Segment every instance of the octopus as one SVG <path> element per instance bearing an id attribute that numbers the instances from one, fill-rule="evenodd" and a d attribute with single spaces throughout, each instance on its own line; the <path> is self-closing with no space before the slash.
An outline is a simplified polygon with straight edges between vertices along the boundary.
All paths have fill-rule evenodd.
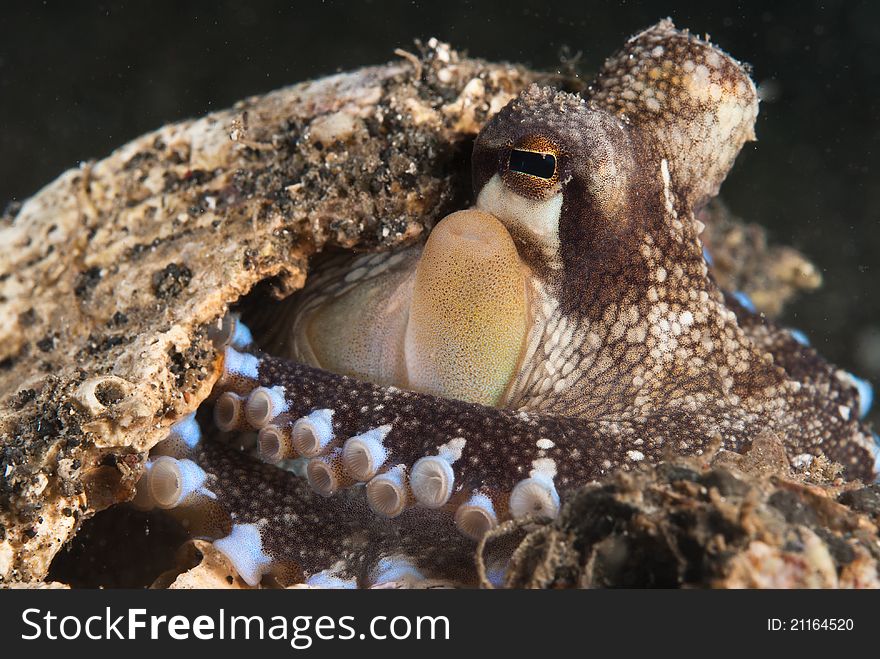
<path id="1" fill-rule="evenodd" d="M 223 371 L 205 408 L 179 422 L 152 452 L 133 504 L 164 509 L 184 522 L 192 536 L 210 540 L 250 586 L 265 580 L 349 588 L 404 578 L 440 577 L 475 583 L 474 550 L 479 541 L 505 521 L 557 517 L 568 495 L 588 482 L 673 455 L 702 455 L 719 443 L 724 450 L 742 452 L 762 432 L 776 435 L 795 464 L 823 455 L 841 464 L 847 477 L 874 480 L 878 472 L 878 443 L 863 419 L 871 398 L 866 384 L 823 360 L 798 332 L 777 325 L 753 310 L 746 297 L 720 290 L 711 272 L 698 213 L 716 194 L 743 145 L 754 138 L 759 97 L 745 67 L 721 50 L 664 20 L 630 39 L 602 68 L 583 96 L 533 84 L 488 121 L 475 140 L 472 156 L 474 206 L 443 217 L 421 244 L 386 253 L 330 256 L 317 265 L 296 297 L 262 311 L 270 329 L 257 340 L 233 313 L 214 328 Z M 503 581 L 505 552 L 490 555 L 490 580 Z"/>

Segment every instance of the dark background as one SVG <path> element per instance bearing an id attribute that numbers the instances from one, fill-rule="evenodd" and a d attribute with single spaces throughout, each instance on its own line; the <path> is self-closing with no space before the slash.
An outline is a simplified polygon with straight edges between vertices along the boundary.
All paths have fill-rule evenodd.
<path id="1" fill-rule="evenodd" d="M 768 227 L 773 239 L 799 247 L 822 268 L 826 283 L 821 291 L 805 297 L 790 309 L 786 321 L 806 331 L 821 352 L 860 375 L 880 380 L 880 297 L 874 291 L 880 272 L 876 261 L 880 240 L 880 2 L 712 3 L 711 7 L 670 2 L 456 2 L 224 2 L 208 3 L 146 2 L 90 3 L 53 1 L 3 5 L 0 9 L 0 202 L 25 199 L 64 170 L 85 159 L 100 158 L 128 140 L 168 122 L 228 106 L 240 98 L 324 74 L 392 59 L 394 47 L 410 48 L 414 38 L 437 37 L 480 57 L 521 61 L 543 69 L 556 69 L 564 48 L 583 52 L 582 67 L 588 74 L 630 34 L 669 14 L 679 26 L 710 35 L 721 47 L 754 66 L 754 77 L 767 97 L 758 120 L 758 143 L 747 146 L 721 193 L 735 213 Z"/>

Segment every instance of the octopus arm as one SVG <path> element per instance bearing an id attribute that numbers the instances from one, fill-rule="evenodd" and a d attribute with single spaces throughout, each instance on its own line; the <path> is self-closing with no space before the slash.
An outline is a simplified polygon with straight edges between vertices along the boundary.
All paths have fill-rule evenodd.
<path id="1" fill-rule="evenodd" d="M 366 585 L 389 580 L 382 572 L 411 569 L 414 576 L 442 576 L 467 582 L 473 579 L 473 541 L 456 531 L 446 510 L 409 509 L 393 520 L 371 514 L 362 490 L 350 490 L 333 497 L 324 497 L 315 493 L 304 480 L 289 472 L 264 463 L 217 441 L 204 442 L 194 459 L 206 473 L 207 488 L 215 498 L 221 523 L 211 528 L 197 529 L 197 534 L 208 537 L 230 560 L 241 575 L 254 586 L 267 573 L 282 583 L 306 582 L 325 586 Z M 184 520 L 199 517 L 199 504 L 204 509 L 206 502 L 172 511 Z"/>
<path id="2" fill-rule="evenodd" d="M 422 576 L 441 575 L 467 581 L 474 578 L 472 559 L 476 539 L 505 519 L 532 515 L 553 517 L 559 512 L 561 496 L 617 467 L 631 468 L 644 460 L 658 462 L 671 452 L 702 453 L 714 439 L 705 424 L 706 416 L 672 410 L 634 421 L 595 421 L 493 408 L 380 386 L 280 359 L 227 352 L 225 374 L 216 387 L 222 392 L 215 402 L 215 416 L 222 429 L 267 431 L 288 424 L 299 427 L 313 444 L 272 458 L 260 442 L 262 461 L 219 440 L 201 441 L 191 419 L 174 427 L 168 439 L 156 447 L 136 503 L 168 509 L 187 524 L 193 535 L 210 538 L 252 586 L 269 573 L 283 583 L 366 584 L 381 582 L 386 571 L 412 570 Z M 305 480 L 291 473 L 289 459 L 306 457 Z M 346 457 L 353 440 L 360 450 L 351 461 Z M 732 434 L 731 449 L 740 444 Z"/>
<path id="3" fill-rule="evenodd" d="M 722 428 L 712 414 L 674 408 L 655 410 L 636 417 L 589 419 L 492 407 L 382 386 L 276 357 L 265 356 L 258 358 L 255 377 L 243 384 L 230 378 L 218 384 L 218 391 L 243 391 L 242 404 L 247 407 L 256 405 L 255 400 L 269 391 L 280 392 L 279 405 L 261 419 L 243 420 L 239 430 L 270 428 L 281 435 L 294 434 L 293 451 L 284 457 L 339 457 L 342 469 L 350 472 L 339 478 L 339 486 L 364 481 L 394 466 L 403 464 L 411 478 L 420 459 L 439 457 L 451 467 L 451 482 L 441 505 L 456 499 L 456 495 L 485 490 L 494 496 L 507 496 L 518 483 L 537 472 L 546 475 L 563 489 L 580 486 L 615 468 L 644 459 L 660 460 L 677 439 L 687 440 L 684 452 L 697 453 L 706 446 L 698 435 L 710 438 Z M 322 414 L 330 422 L 322 429 L 317 422 Z M 425 506 L 437 502 L 416 500 Z M 361 452 L 355 452 L 351 438 Z"/>
<path id="4" fill-rule="evenodd" d="M 757 417 L 751 423 L 734 414 L 728 419 L 723 409 L 678 410 L 673 396 L 670 407 L 633 420 L 590 420 L 493 408 L 385 387 L 276 358 L 227 352 L 225 374 L 216 387 L 223 392 L 214 404 L 220 426 L 235 416 L 235 429 L 264 431 L 288 424 L 307 428 L 312 447 L 273 458 L 260 446 L 263 462 L 218 440 L 183 445 L 172 436 L 157 448 L 146 478 L 153 505 L 169 508 L 188 523 L 193 534 L 210 538 L 252 585 L 268 573 L 285 582 L 372 584 L 382 580 L 382 572 L 408 570 L 423 576 L 452 575 L 464 582 L 473 578 L 472 558 L 475 540 L 503 520 L 531 515 L 552 516 L 559 512 L 560 497 L 616 468 L 633 468 L 643 461 L 658 462 L 675 453 L 706 455 L 719 436 L 725 448 L 735 450 L 765 429 L 766 421 Z M 287 470 L 287 459 L 306 457 L 306 480 Z M 234 397 L 244 409 L 238 415 L 223 415 L 224 397 Z M 170 498 L 161 477 L 171 466 L 175 484 Z M 359 446 L 351 463 L 345 459 L 353 440 Z"/>
<path id="5" fill-rule="evenodd" d="M 869 481 L 877 478 L 880 450 L 876 436 L 864 421 L 873 403 L 873 390 L 869 383 L 827 361 L 796 332 L 785 328 L 746 308 L 733 295 L 726 295 L 725 303 L 736 315 L 738 324 L 756 347 L 772 358 L 773 363 L 783 369 L 788 379 L 788 386 L 777 395 L 786 399 L 791 419 L 787 427 L 789 452 L 792 456 L 821 453 L 844 466 L 851 477 L 858 477 Z"/>

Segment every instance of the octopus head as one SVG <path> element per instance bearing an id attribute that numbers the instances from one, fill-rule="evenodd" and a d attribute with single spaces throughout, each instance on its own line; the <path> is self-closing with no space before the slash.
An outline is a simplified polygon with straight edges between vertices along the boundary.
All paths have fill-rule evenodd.
<path id="1" fill-rule="evenodd" d="M 554 309 L 569 315 L 599 314 L 649 280 L 640 247 L 651 222 L 663 221 L 661 171 L 646 171 L 639 150 L 646 148 L 620 118 L 572 94 L 533 85 L 499 112 L 479 133 L 473 150 L 474 207 L 448 215 L 437 224 L 424 244 L 396 255 L 363 257 L 344 263 L 334 275 L 309 281 L 294 327 L 294 357 L 311 364 L 378 383 L 489 405 L 508 405 L 514 384 L 529 364 Z"/>
<path id="2" fill-rule="evenodd" d="M 474 187 L 476 195 L 476 207 L 497 217 L 511 233 L 523 257 L 536 272 L 547 274 L 575 266 L 587 247 L 595 253 L 602 242 L 618 243 L 632 232 L 632 188 L 636 178 L 634 146 L 623 124 L 607 112 L 595 108 L 579 96 L 533 85 L 496 115 L 482 130 L 476 141 L 473 156 Z"/>

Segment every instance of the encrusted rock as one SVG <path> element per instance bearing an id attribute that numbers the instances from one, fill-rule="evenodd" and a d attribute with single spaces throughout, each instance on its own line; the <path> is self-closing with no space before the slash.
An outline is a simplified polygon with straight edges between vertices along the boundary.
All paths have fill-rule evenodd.
<path id="1" fill-rule="evenodd" d="M 521 67 L 462 58 L 446 45 L 432 40 L 420 56 L 300 84 L 242 101 L 233 108 L 198 119 L 165 126 L 118 149 L 107 158 L 64 173 L 0 224 L 0 507 L 0 582 L 41 579 L 58 549 L 72 536 L 82 518 L 130 496 L 146 451 L 164 436 L 168 426 L 206 399 L 217 376 L 215 350 L 207 338 L 207 326 L 261 281 L 273 295 L 284 296 L 303 285 L 308 257 L 325 246 L 385 250 L 418 237 L 434 220 L 456 206 L 469 184 L 463 177 L 469 142 L 486 118 L 537 77 Z"/>
<path id="2" fill-rule="evenodd" d="M 721 287 L 729 291 L 741 291 L 748 295 L 758 309 L 771 315 L 778 315 L 787 301 L 798 292 L 816 289 L 821 285 L 822 279 L 820 271 L 802 255 L 791 247 L 768 244 L 765 230 L 758 225 L 740 222 L 720 201 L 715 200 L 704 210 L 700 216 L 707 226 L 707 230 L 703 237 L 713 262 L 713 271 Z"/>
<path id="3" fill-rule="evenodd" d="M 540 588 L 583 587 L 847 588 L 880 588 L 880 541 L 877 524 L 880 508 L 875 485 L 867 488 L 841 480 L 830 465 L 818 460 L 806 470 L 792 471 L 780 442 L 772 435 L 758 437 L 744 456 L 721 451 L 707 460 L 677 459 L 585 487 L 567 503 L 556 522 L 528 524 L 505 583 L 510 586 Z M 523 529 L 499 528 L 498 536 Z"/>

